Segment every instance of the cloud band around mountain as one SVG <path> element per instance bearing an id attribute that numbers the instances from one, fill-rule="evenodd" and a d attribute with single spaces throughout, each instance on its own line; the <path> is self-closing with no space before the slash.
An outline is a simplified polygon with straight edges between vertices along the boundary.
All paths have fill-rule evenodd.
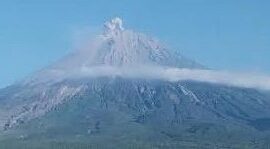
<path id="1" fill-rule="evenodd" d="M 101 66 L 95 66 L 93 67 L 82 67 L 80 70 L 73 73 L 68 73 L 69 75 L 65 77 L 115 77 L 117 76 L 125 78 L 130 78 L 153 79 L 158 79 L 175 82 L 176 81 L 180 81 L 189 80 L 203 82 L 221 84 L 231 86 L 250 88 L 254 88 L 266 90 L 270 90 L 270 76 L 258 74 L 239 73 L 235 73 L 226 71 L 206 70 L 197 69 L 175 68 L 170 68 L 155 66 L 147 66 L 125 67 Z"/>

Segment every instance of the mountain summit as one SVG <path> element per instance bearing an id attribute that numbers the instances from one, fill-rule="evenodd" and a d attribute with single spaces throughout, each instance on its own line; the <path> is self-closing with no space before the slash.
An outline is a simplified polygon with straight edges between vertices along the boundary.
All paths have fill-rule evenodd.
<path id="1" fill-rule="evenodd" d="M 74 52 L 61 61 L 60 67 L 64 67 L 68 64 L 74 68 L 83 67 L 81 66 L 88 67 L 99 65 L 106 65 L 119 67 L 123 66 L 138 65 L 160 65 L 169 67 L 192 68 L 201 68 L 203 66 L 181 55 L 175 50 L 170 50 L 165 46 L 158 41 L 153 38 L 148 36 L 141 33 L 138 33 L 128 29 L 124 29 L 123 25 L 123 21 L 119 18 L 115 18 L 104 23 L 104 29 L 103 33 L 99 35 L 95 38 L 91 40 L 87 46 Z"/>

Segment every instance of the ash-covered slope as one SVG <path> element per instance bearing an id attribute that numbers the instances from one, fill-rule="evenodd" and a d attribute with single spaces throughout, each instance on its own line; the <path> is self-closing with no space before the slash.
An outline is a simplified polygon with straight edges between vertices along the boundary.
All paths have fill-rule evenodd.
<path id="1" fill-rule="evenodd" d="M 270 124 L 270 96 L 267 92 L 254 89 L 232 87 L 216 84 L 188 81 L 172 81 L 156 78 L 144 77 L 145 73 L 139 73 L 131 77 L 126 77 L 118 72 L 106 71 L 102 69 L 117 68 L 116 70 L 128 70 L 128 74 L 137 73 L 137 71 L 151 71 L 151 67 L 160 67 L 202 69 L 203 66 L 169 50 L 157 41 L 142 34 L 123 29 L 121 19 L 117 18 L 105 23 L 104 33 L 95 38 L 91 44 L 82 49 L 78 50 L 52 65 L 29 77 L 21 82 L 0 90 L 0 146 L 2 137 L 6 136 L 20 140 L 50 140 L 57 141 L 61 140 L 66 142 L 83 141 L 83 143 L 106 144 L 114 145 L 118 142 L 133 144 L 157 145 L 161 148 L 184 147 L 206 147 L 213 148 L 217 145 L 228 147 L 236 146 L 240 142 L 247 146 L 253 146 L 254 139 L 260 145 L 266 142 L 269 136 Z M 103 74 L 97 72 L 97 68 L 101 68 Z M 119 148 L 111 145 L 109 148 Z M 148 146 L 143 148 L 152 148 Z"/>
<path id="2" fill-rule="evenodd" d="M 121 18 L 116 18 L 109 21 L 104 24 L 103 33 L 97 37 L 93 39 L 90 43 L 83 48 L 74 52 L 74 53 L 64 59 L 58 64 L 54 64 L 54 66 L 71 68 L 71 65 L 73 68 L 86 67 L 97 65 L 109 65 L 113 66 L 140 65 L 140 64 L 145 65 L 145 64 L 152 65 L 161 65 L 170 67 L 193 68 L 201 68 L 203 66 L 191 60 L 186 58 L 180 54 L 175 51 L 170 50 L 165 46 L 161 43 L 155 39 L 146 35 L 132 31 L 133 30 L 124 29 Z"/>

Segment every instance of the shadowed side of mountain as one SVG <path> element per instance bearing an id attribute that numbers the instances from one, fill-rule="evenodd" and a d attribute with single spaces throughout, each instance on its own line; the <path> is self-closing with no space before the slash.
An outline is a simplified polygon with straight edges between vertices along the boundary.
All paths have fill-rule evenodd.
<path id="1" fill-rule="evenodd" d="M 100 78 L 98 79 L 67 80 L 53 85 L 55 88 L 50 87 L 46 92 L 49 93 L 53 90 L 64 90 L 60 88 L 77 88 L 80 86 L 85 86 L 80 91 L 71 96 L 61 95 L 67 99 L 62 102 L 48 102 L 55 104 L 51 106 L 48 105 L 44 107 L 43 99 L 36 99 L 35 103 L 40 103 L 40 105 L 35 105 L 35 110 L 30 106 L 23 109 L 31 109 L 23 114 L 27 119 L 22 116 L 13 115 L 12 118 L 20 123 L 13 125 L 4 132 L 13 137 L 17 138 L 21 136 L 26 140 L 45 139 L 59 140 L 67 138 L 85 139 L 85 141 L 94 140 L 93 143 L 105 141 L 137 141 L 141 143 L 171 142 L 171 144 L 180 144 L 184 141 L 193 144 L 208 143 L 212 145 L 208 140 L 216 140 L 216 142 L 229 142 L 226 146 L 231 146 L 235 145 L 239 142 L 246 144 L 250 143 L 254 138 L 261 141 L 259 145 L 263 145 L 269 133 L 267 129 L 262 130 L 250 123 L 264 117 L 268 117 L 270 112 L 268 108 L 270 104 L 268 95 L 253 89 L 247 89 L 187 81 L 174 83 L 157 80 L 110 78 Z M 40 114 L 39 110 L 47 112 L 36 117 L 28 118 Z"/>

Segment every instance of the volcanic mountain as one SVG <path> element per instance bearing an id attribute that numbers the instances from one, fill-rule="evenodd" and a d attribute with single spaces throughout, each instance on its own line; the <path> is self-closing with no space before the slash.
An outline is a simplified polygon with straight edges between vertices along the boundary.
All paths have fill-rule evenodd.
<path id="1" fill-rule="evenodd" d="M 78 144 L 85 148 L 89 145 L 96 145 L 101 148 L 201 148 L 253 148 L 264 148 L 269 140 L 270 120 L 270 97 L 269 92 L 256 89 L 236 87 L 194 81 L 190 80 L 172 81 L 150 76 L 154 73 L 158 73 L 155 68 L 206 69 L 208 68 L 181 55 L 177 50 L 171 50 L 155 39 L 140 33 L 124 29 L 121 18 L 116 18 L 104 23 L 104 31 L 83 48 L 73 52 L 57 62 L 45 68 L 21 81 L 0 90 L 0 148 L 2 144 L 10 148 L 27 144 L 27 148 L 61 148 L 61 145 L 54 147 L 54 143 L 67 144 L 75 149 Z"/>

